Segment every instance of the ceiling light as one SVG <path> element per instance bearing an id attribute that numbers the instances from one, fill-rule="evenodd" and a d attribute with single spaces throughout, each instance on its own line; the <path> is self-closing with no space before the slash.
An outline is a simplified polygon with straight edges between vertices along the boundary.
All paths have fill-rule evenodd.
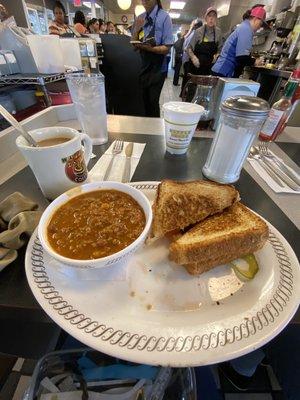
<path id="1" fill-rule="evenodd" d="M 143 5 L 137 5 L 135 8 L 135 16 L 137 17 L 146 11 Z"/>
<path id="2" fill-rule="evenodd" d="M 83 5 L 88 8 L 91 8 L 91 2 L 83 2 Z M 95 7 L 97 8 L 101 8 L 101 6 L 99 4 L 95 3 Z"/>
<path id="3" fill-rule="evenodd" d="M 171 1 L 170 4 L 170 9 L 178 9 L 182 10 L 185 6 L 186 3 L 183 1 Z"/>
<path id="4" fill-rule="evenodd" d="M 169 15 L 171 18 L 172 19 L 178 19 L 180 17 L 180 13 L 172 12 L 170 12 Z"/>
<path id="5" fill-rule="evenodd" d="M 131 0 L 117 0 L 118 5 L 122 10 L 126 10 L 130 8 L 131 4 Z"/>

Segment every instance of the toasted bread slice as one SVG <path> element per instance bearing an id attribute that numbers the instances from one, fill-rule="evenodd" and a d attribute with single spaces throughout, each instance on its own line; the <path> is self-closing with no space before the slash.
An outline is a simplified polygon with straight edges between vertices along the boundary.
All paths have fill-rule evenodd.
<path id="1" fill-rule="evenodd" d="M 189 273 L 194 274 L 200 274 L 214 267 L 231 261 L 244 255 L 252 253 L 263 247 L 268 237 L 268 227 L 264 221 L 246 207 L 240 203 L 236 203 L 221 214 L 214 215 L 197 224 L 196 226 L 170 245 L 170 259 L 186 267 Z"/>
<path id="2" fill-rule="evenodd" d="M 166 233 L 174 230 L 183 229 L 200 221 L 213 214 L 218 213 L 230 206 L 239 200 L 239 194 L 233 186 L 229 185 L 223 185 L 208 181 L 199 180 L 195 181 L 180 182 L 168 180 L 163 180 L 159 185 L 157 191 L 156 199 L 153 206 L 154 215 L 153 220 L 151 238 L 158 238 L 164 236 Z"/>
<path id="3" fill-rule="evenodd" d="M 170 231 L 166 233 L 166 237 L 171 241 L 169 242 L 173 242 L 177 240 L 183 236 L 184 232 L 182 230 L 176 229 L 177 230 Z"/>

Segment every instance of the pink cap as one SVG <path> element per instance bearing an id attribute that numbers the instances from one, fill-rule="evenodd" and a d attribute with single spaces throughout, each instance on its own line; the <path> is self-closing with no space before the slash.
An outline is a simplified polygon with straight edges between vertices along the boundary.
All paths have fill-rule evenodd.
<path id="1" fill-rule="evenodd" d="M 251 12 L 250 16 L 258 18 L 262 20 L 263 21 L 265 21 L 266 17 L 266 12 L 264 8 L 262 7 L 256 7 L 252 9 Z"/>
<path id="2" fill-rule="evenodd" d="M 214 7 L 209 7 L 206 11 L 206 12 L 204 16 L 205 19 L 209 13 L 212 12 L 214 12 L 217 16 L 217 9 Z"/>

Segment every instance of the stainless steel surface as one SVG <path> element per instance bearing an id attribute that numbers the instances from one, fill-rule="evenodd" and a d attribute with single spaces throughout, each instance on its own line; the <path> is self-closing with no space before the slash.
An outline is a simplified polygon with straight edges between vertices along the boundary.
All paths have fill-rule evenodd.
<path id="1" fill-rule="evenodd" d="M 228 114 L 232 115 L 241 116 L 246 116 L 250 118 L 253 117 L 256 119 L 261 117 L 264 118 L 269 114 L 270 108 L 268 102 L 260 98 L 252 96 L 245 96 L 239 95 L 241 96 L 236 96 L 227 98 L 222 104 L 221 109 Z"/>
<path id="2" fill-rule="evenodd" d="M 111 159 L 106 171 L 103 179 L 104 181 L 108 179 L 109 175 L 110 174 L 114 159 L 116 155 L 122 152 L 124 144 L 124 142 L 120 140 L 116 140 L 115 144 L 114 145 L 112 150 L 112 154 Z"/>
<path id="3" fill-rule="evenodd" d="M 260 142 L 258 149 L 263 155 L 273 161 L 278 167 L 284 173 L 291 179 L 299 186 L 300 186 L 300 178 L 298 174 L 292 169 L 288 168 L 284 163 L 270 152 L 268 145 L 262 142 Z"/>
<path id="4" fill-rule="evenodd" d="M 24 85 L 29 84 L 27 85 L 38 84 L 45 84 L 55 82 L 61 80 L 65 78 L 65 74 L 64 73 L 60 73 L 58 74 L 17 74 L 6 76 L 0 76 L 0 85 Z"/>
<path id="5" fill-rule="evenodd" d="M 252 69 L 256 72 L 258 72 L 262 74 L 270 75 L 286 79 L 289 79 L 292 73 L 291 71 L 274 69 L 270 69 L 263 67 L 259 67 L 251 66 L 253 67 L 248 67 L 246 68 Z"/>
<path id="6" fill-rule="evenodd" d="M 125 152 L 126 156 L 125 165 L 122 178 L 122 182 L 125 183 L 130 181 L 131 169 L 131 158 L 133 151 L 134 143 L 132 142 L 126 145 Z"/>
<path id="7" fill-rule="evenodd" d="M 249 158 L 252 158 L 258 161 L 259 161 L 261 166 L 278 185 L 283 188 L 284 186 L 280 179 L 279 178 L 269 167 L 264 161 L 255 147 L 251 147 L 249 155 Z"/>
<path id="8" fill-rule="evenodd" d="M 0 112 L 5 119 L 16 129 L 20 132 L 22 136 L 26 139 L 29 144 L 34 147 L 38 147 L 38 144 L 17 120 L 1 105 L 0 106 Z"/>
<path id="9" fill-rule="evenodd" d="M 296 19 L 297 16 L 296 15 L 293 11 L 285 11 L 278 14 L 277 13 L 275 24 L 276 29 L 284 28 L 290 30 L 292 30 L 294 26 Z"/>

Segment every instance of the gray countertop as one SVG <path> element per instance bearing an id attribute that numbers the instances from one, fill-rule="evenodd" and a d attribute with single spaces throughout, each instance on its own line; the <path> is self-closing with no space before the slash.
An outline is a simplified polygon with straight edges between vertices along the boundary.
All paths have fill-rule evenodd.
<path id="1" fill-rule="evenodd" d="M 164 126 L 163 119 L 114 115 L 108 115 L 108 131 L 112 134 L 120 135 L 125 132 L 128 134 L 137 135 L 145 134 L 153 136 L 160 136 L 164 135 Z M 37 114 L 25 121 L 24 125 L 31 129 L 41 126 L 51 126 L 55 125 L 73 127 L 71 128 L 80 129 L 80 124 L 76 118 L 73 105 L 52 107 Z M 287 194 L 275 194 L 247 162 L 244 168 L 266 193 L 279 207 L 294 224 L 300 229 L 300 214 L 297 205 L 299 201 L 299 195 Z M 5 145 L 5 137 L 10 138 L 14 133 L 14 129 L 10 128 L 5 131 L 0 132 L 0 184 L 4 182 L 26 166 L 26 163 L 16 148 L 13 153 L 3 161 L 1 159 L 1 152 L 5 156 L 7 149 Z M 287 127 L 284 133 L 278 138 L 278 142 L 295 143 L 300 143 L 299 128 L 293 127 Z M 289 165 L 299 171 L 299 167 L 295 164 L 299 163 L 299 155 L 297 161 L 297 154 L 292 160 L 277 144 L 273 143 L 271 149 Z M 197 131 L 194 138 L 211 138 L 215 135 L 213 131 Z"/>

